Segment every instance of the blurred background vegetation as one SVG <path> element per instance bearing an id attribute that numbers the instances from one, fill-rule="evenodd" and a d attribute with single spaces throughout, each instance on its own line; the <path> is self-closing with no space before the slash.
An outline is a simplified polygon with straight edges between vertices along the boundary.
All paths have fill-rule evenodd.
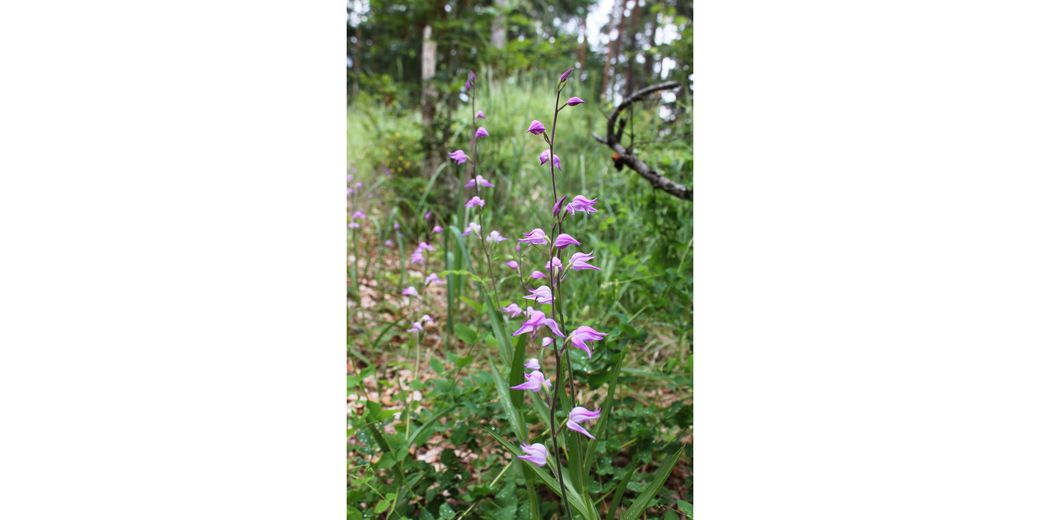
<path id="1" fill-rule="evenodd" d="M 561 191 L 597 198 L 600 212 L 581 223 L 583 251 L 593 250 L 604 276 L 571 277 L 567 289 L 572 317 L 591 319 L 610 336 L 592 359 L 574 356 L 575 369 L 592 395 L 602 398 L 604 383 L 616 359 L 623 358 L 611 435 L 596 446 L 597 476 L 604 486 L 619 483 L 629 467 L 639 468 L 624 484 L 623 497 L 632 497 L 648 485 L 654 468 L 669 452 L 692 441 L 692 270 L 693 254 L 692 203 L 653 188 L 643 177 L 614 163 L 611 150 L 592 139 L 605 134 L 606 117 L 623 98 L 642 87 L 670 79 L 682 86 L 636 104 L 626 112 L 623 144 L 671 180 L 692 187 L 692 108 L 693 98 L 692 5 L 684 1 L 604 0 L 370 1 L 348 1 L 348 162 L 353 179 L 364 183 L 363 195 L 352 203 L 371 215 L 377 226 L 367 245 L 352 244 L 355 256 L 388 240 L 397 241 L 390 268 L 363 270 L 381 283 L 399 288 L 407 276 L 396 260 L 430 236 L 421 215 L 430 210 L 436 222 L 458 225 L 458 167 L 446 159 L 450 150 L 467 149 L 472 130 L 468 99 L 462 88 L 469 70 L 477 71 L 476 105 L 491 136 L 480 141 L 480 173 L 496 184 L 487 196 L 486 226 L 514 239 L 535 226 L 550 230 L 548 170 L 536 160 L 545 143 L 524 132 L 532 119 L 551 120 L 554 84 L 561 71 L 576 66 L 564 95 L 582 97 L 587 104 L 561 113 L 556 150 L 562 161 Z M 423 386 L 427 418 L 449 409 L 415 442 L 450 446 L 429 463 L 429 448 L 409 448 L 418 456 L 407 459 L 382 456 L 374 431 L 360 426 L 373 421 L 393 422 L 397 400 L 366 399 L 362 421 L 351 419 L 349 514 L 356 518 L 380 518 L 393 508 L 406 508 L 408 518 L 528 518 L 520 471 L 506 471 L 510 458 L 496 450 L 482 428 L 506 422 L 487 369 L 495 356 L 468 355 L 440 339 L 430 337 L 431 369 L 437 375 Z M 350 302 L 348 393 L 371 393 L 364 382 L 374 380 L 376 394 L 394 386 L 382 381 L 387 366 L 410 367 L 406 322 L 395 323 L 391 304 L 379 298 L 367 302 L 355 291 Z M 679 518 L 687 513 L 692 483 L 692 452 L 683 458 L 666 484 L 669 492 L 647 509 L 648 518 Z M 462 295 L 455 323 L 469 323 L 477 345 L 492 341 L 474 292 Z M 412 504 L 394 504 L 396 460 L 411 487 L 427 492 Z M 500 293 L 520 296 L 516 282 L 502 282 Z M 447 376 L 460 369 L 459 385 Z M 548 512 L 557 500 L 546 496 Z"/>

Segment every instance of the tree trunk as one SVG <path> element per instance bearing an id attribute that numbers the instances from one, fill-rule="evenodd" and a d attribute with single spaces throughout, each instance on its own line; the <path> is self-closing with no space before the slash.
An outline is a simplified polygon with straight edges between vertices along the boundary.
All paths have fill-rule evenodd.
<path id="1" fill-rule="evenodd" d="M 601 84 L 601 97 L 605 99 L 609 98 L 612 70 L 612 61 L 615 57 L 618 37 L 614 37 L 608 44 L 606 54 L 604 60 L 604 66 Z M 608 21 L 608 37 L 619 24 L 622 24 L 625 0 L 616 0 L 614 8 Z"/>
<path id="2" fill-rule="evenodd" d="M 432 136 L 428 133 L 432 131 L 436 107 L 436 91 L 432 80 L 436 70 L 436 42 L 432 37 L 432 29 L 430 25 L 426 25 L 423 29 L 422 51 L 421 56 L 421 78 L 422 82 L 421 103 L 421 115 L 424 128 L 428 135 L 425 144 L 425 158 L 423 168 L 424 176 L 430 176 L 436 167 L 431 148 Z"/>
<path id="3" fill-rule="evenodd" d="M 657 79 L 654 75 L 655 73 L 655 62 L 654 53 L 648 52 L 644 54 L 644 78 L 651 83 Z M 658 14 L 654 13 L 648 37 L 649 39 L 647 49 L 656 47 L 656 36 L 658 29 Z"/>
<path id="4" fill-rule="evenodd" d="M 497 49 L 504 48 L 507 33 L 505 20 L 506 0 L 494 0 L 495 14 L 492 24 L 490 41 L 492 46 Z"/>
<path id="5" fill-rule="evenodd" d="M 588 44 L 587 31 L 587 14 L 580 18 L 579 30 L 581 37 L 581 41 L 578 53 L 578 61 L 581 70 L 585 69 Z"/>
<path id="6" fill-rule="evenodd" d="M 628 46 L 629 48 L 626 54 L 627 64 L 624 94 L 626 98 L 634 92 L 634 74 L 635 58 L 638 53 L 637 42 L 637 36 L 639 32 L 640 0 L 635 0 L 635 4 L 632 13 L 632 20 L 629 30 L 630 36 Z"/>

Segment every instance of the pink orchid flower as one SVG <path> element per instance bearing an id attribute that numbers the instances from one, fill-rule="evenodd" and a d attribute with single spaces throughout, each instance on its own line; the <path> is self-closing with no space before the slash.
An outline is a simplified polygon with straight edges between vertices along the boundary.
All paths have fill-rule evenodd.
<path id="1" fill-rule="evenodd" d="M 596 199 L 589 199 L 581 195 L 578 195 L 573 198 L 571 202 L 566 205 L 565 209 L 572 215 L 577 211 L 584 212 L 588 214 L 592 214 L 597 212 L 595 207 Z"/>
<path id="2" fill-rule="evenodd" d="M 591 327 L 587 326 L 578 326 L 567 338 L 573 346 L 586 352 L 589 358 L 592 358 L 591 350 L 586 342 L 600 341 L 606 337 L 604 333 L 597 331 Z"/>
<path id="3" fill-rule="evenodd" d="M 524 451 L 525 455 L 517 456 L 517 458 L 527 461 L 538 466 L 544 466 L 547 461 L 547 449 L 542 443 L 536 443 L 531 445 L 521 443 L 520 448 Z"/>
<path id="4" fill-rule="evenodd" d="M 515 318 L 524 312 L 522 310 L 518 305 L 514 303 L 510 303 L 510 304 L 502 308 L 502 310 L 510 315 L 510 318 Z"/>
<path id="5" fill-rule="evenodd" d="M 552 290 L 547 286 L 543 285 L 533 290 L 528 291 L 532 294 L 523 297 L 526 299 L 531 299 L 541 304 L 550 304 L 553 300 Z"/>
<path id="6" fill-rule="evenodd" d="M 543 312 L 528 308 L 528 318 L 517 331 L 511 335 L 516 336 L 526 333 L 533 333 L 539 328 L 546 327 L 554 334 L 559 337 L 564 337 L 564 334 L 560 330 L 558 324 L 552 319 L 547 318 Z"/>
<path id="7" fill-rule="evenodd" d="M 540 228 L 535 228 L 517 241 L 519 242 L 537 245 L 545 245 L 549 243 L 549 241 L 544 231 Z"/>
<path id="8" fill-rule="evenodd" d="M 535 370 L 525 374 L 525 382 L 515 386 L 509 387 L 514 390 L 521 390 L 532 391 L 536 393 L 540 392 L 543 389 L 547 389 L 552 386 L 550 382 L 539 370 Z"/>
<path id="9" fill-rule="evenodd" d="M 568 429 L 582 434 L 592 439 L 596 438 L 579 424 L 586 421 L 598 419 L 601 413 L 599 409 L 592 411 L 580 406 L 576 406 L 570 411 L 566 425 Z"/>

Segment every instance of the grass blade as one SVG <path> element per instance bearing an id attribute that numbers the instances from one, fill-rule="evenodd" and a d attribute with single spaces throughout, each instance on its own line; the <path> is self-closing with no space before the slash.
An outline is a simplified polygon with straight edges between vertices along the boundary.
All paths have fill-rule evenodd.
<path id="1" fill-rule="evenodd" d="M 680 447 L 676 452 L 671 455 L 657 471 L 651 484 L 639 494 L 622 516 L 622 520 L 636 520 L 649 505 L 657 495 L 684 451 L 684 447 Z"/>

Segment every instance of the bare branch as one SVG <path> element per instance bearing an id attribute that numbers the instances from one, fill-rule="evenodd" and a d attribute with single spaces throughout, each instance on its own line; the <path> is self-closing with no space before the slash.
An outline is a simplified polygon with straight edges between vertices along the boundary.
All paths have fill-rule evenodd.
<path id="1" fill-rule="evenodd" d="M 642 88 L 626 98 L 612 111 L 607 121 L 607 137 L 603 138 L 594 134 L 594 139 L 610 148 L 614 153 L 613 157 L 616 167 L 627 166 L 649 181 L 651 185 L 681 199 L 692 201 L 693 195 L 692 189 L 671 180 L 659 173 L 619 143 L 616 128 L 618 116 L 627 108 L 635 102 L 657 91 L 679 88 L 681 84 L 675 80 Z"/>

